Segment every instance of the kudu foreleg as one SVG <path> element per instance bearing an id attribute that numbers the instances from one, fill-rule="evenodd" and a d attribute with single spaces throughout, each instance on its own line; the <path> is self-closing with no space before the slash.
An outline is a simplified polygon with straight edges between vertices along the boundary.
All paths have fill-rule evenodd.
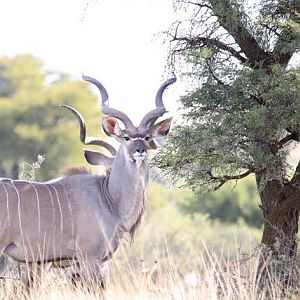
<path id="1" fill-rule="evenodd" d="M 0 278 L 3 278 L 4 274 L 5 274 L 7 262 L 6 258 L 2 255 L 0 257 Z"/>
<path id="2" fill-rule="evenodd" d="M 102 290 L 106 288 L 108 267 L 107 262 L 103 264 L 100 260 L 96 259 L 90 259 L 88 260 L 83 260 L 78 263 L 76 271 L 72 274 L 72 284 L 76 287 L 79 285 L 83 285 L 88 289 L 95 289 L 99 286 Z"/>

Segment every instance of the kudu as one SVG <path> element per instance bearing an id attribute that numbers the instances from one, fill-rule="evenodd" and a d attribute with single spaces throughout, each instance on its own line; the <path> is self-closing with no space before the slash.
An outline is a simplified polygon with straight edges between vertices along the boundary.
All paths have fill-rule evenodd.
<path id="1" fill-rule="evenodd" d="M 135 127 L 127 115 L 119 110 L 108 107 L 108 93 L 102 84 L 94 78 L 83 76 L 83 79 L 93 84 L 99 89 L 101 96 L 101 110 L 104 115 L 102 125 L 106 134 L 117 139 L 121 143 L 118 152 L 110 145 L 98 138 L 86 137 L 86 128 L 85 123 L 80 113 L 70 106 L 63 106 L 72 112 L 78 120 L 80 125 L 80 140 L 87 145 L 97 145 L 105 147 L 113 156 L 109 157 L 95 151 L 85 150 L 84 154 L 88 162 L 94 165 L 103 164 L 110 168 L 106 176 L 98 176 L 83 172 L 72 172 L 68 175 L 43 183 L 8 179 L 4 178 L 0 180 L 0 247 L 1 263 L 4 264 L 3 256 L 7 256 L 20 263 L 24 262 L 28 264 L 54 262 L 59 263 L 65 260 L 75 260 L 83 277 L 92 275 L 93 279 L 102 280 L 102 269 L 105 262 L 109 260 L 118 247 L 120 240 L 128 231 L 132 236 L 140 221 L 145 207 L 146 197 L 145 193 L 148 181 L 147 153 L 149 149 L 156 149 L 155 139 L 168 133 L 171 123 L 171 118 L 155 123 L 166 111 L 162 99 L 163 91 L 177 79 L 170 79 L 161 85 L 155 97 L 156 108 L 145 115 L 139 125 Z M 124 124 L 125 129 L 121 129 L 118 120 Z"/>

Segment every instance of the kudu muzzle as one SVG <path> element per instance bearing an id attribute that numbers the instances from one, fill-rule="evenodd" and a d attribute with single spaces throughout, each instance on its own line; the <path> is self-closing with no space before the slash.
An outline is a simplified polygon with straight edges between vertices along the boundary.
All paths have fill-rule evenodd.
<path id="1" fill-rule="evenodd" d="M 132 150 L 129 152 L 133 152 L 132 158 L 134 162 L 141 161 L 141 162 L 146 158 L 147 154 L 147 147 L 144 141 L 140 138 L 139 138 L 136 140 L 132 141 L 131 148 Z"/>

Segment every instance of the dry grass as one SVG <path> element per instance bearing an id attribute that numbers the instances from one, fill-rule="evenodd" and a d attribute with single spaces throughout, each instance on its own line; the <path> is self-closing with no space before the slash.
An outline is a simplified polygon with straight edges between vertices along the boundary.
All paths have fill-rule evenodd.
<path id="1" fill-rule="evenodd" d="M 255 283 L 256 274 L 257 252 L 251 256 L 241 255 L 237 251 L 236 258 L 224 258 L 228 255 L 219 255 L 206 248 L 204 252 L 196 254 L 189 262 L 189 267 L 182 269 L 173 258 L 171 253 L 167 253 L 162 263 L 158 261 L 146 266 L 141 262 L 132 263 L 123 252 L 118 259 L 113 259 L 110 263 L 107 286 L 104 291 L 98 286 L 79 285 L 75 288 L 70 279 L 70 270 L 53 269 L 48 272 L 43 272 L 41 286 L 34 286 L 28 294 L 21 280 L 17 279 L 16 271 L 6 275 L 10 278 L 2 280 L 1 299 L 100 299 L 182 299 L 194 300 L 203 299 L 282 299 L 280 283 L 274 279 L 260 291 Z M 292 299 L 298 299 L 295 294 Z"/>

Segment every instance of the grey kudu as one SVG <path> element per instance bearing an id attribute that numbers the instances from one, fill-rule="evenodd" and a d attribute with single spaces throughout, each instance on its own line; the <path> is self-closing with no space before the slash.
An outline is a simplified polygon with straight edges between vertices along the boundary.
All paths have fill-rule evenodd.
<path id="1" fill-rule="evenodd" d="M 148 181 L 147 151 L 157 147 L 155 139 L 168 133 L 171 123 L 171 118 L 155 123 L 166 111 L 162 99 L 163 91 L 177 79 L 170 78 L 160 86 L 155 99 L 156 108 L 145 115 L 139 125 L 135 127 L 127 115 L 119 110 L 108 107 L 108 93 L 102 84 L 94 78 L 83 76 L 83 79 L 93 84 L 99 89 L 101 96 L 101 110 L 104 115 L 102 125 L 106 135 L 116 138 L 120 145 L 118 152 L 110 145 L 98 138 L 86 137 L 86 127 L 82 116 L 73 107 L 63 105 L 75 115 L 80 124 L 80 140 L 87 145 L 97 145 L 102 146 L 110 152 L 112 157 L 93 151 L 85 150 L 84 154 L 89 163 L 95 165 L 104 165 L 110 169 L 106 176 L 100 176 L 78 171 L 43 183 L 1 178 L 0 186 L 0 270 L 4 268 L 5 258 L 8 257 L 19 263 L 25 263 L 30 266 L 37 264 L 54 262 L 58 265 L 65 260 L 75 260 L 80 276 L 99 281 L 103 281 L 103 270 L 106 263 L 117 249 L 120 242 L 125 233 L 133 234 L 141 219 L 145 206 L 146 197 L 145 193 Z M 124 124 L 125 129 L 121 129 L 118 120 Z"/>

